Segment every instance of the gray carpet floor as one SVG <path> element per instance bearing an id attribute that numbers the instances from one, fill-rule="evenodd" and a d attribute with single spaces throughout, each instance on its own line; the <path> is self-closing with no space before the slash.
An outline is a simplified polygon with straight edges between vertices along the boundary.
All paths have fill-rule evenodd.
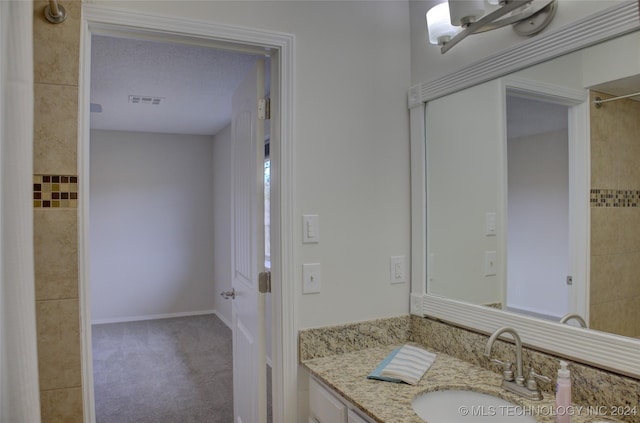
<path id="1" fill-rule="evenodd" d="M 228 327 L 214 315 L 199 316 L 99 325 L 93 326 L 93 358 L 96 418 L 96 423 L 229 423 L 233 422 L 232 335 Z"/>

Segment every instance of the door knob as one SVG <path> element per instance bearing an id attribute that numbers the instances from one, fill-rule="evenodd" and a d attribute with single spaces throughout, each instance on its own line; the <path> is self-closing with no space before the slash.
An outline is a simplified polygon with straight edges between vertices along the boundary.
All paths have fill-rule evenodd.
<path id="1" fill-rule="evenodd" d="M 223 298 L 228 299 L 235 299 L 235 290 L 233 287 L 231 291 L 224 291 L 220 294 Z"/>

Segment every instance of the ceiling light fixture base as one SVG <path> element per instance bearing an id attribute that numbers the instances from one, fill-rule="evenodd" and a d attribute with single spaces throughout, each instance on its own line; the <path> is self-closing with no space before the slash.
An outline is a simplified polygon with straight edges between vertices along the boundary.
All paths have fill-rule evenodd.
<path id="1" fill-rule="evenodd" d="M 555 16 L 557 9 L 557 1 L 553 1 L 527 18 L 513 24 L 512 27 L 517 34 L 524 36 L 532 36 L 540 32 L 548 26 Z"/>
<path id="2" fill-rule="evenodd" d="M 441 53 L 445 53 L 469 35 L 484 32 L 505 26 L 512 25 L 518 34 L 528 36 L 537 34 L 549 25 L 555 15 L 557 7 L 557 0 L 509 0 L 504 2 L 500 8 L 484 16 L 475 22 L 470 24 L 465 27 L 448 41 L 441 46 Z"/>

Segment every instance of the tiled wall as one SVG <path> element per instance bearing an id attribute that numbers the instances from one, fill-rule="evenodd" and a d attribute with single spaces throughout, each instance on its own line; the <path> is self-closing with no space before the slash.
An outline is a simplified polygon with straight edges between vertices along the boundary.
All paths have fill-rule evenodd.
<path id="1" fill-rule="evenodd" d="M 640 155 L 640 102 L 624 99 L 603 104 L 601 108 L 596 108 L 591 101 L 591 263 L 590 296 L 590 327 L 608 332 L 634 337 L 640 337 L 640 286 L 637 282 L 637 276 L 640 272 L 640 167 L 637 162 Z M 597 96 L 604 98 L 610 97 L 603 93 L 591 92 L 591 100 Z"/>
<path id="2" fill-rule="evenodd" d="M 638 207 L 640 200 L 640 190 L 627 190 L 605 189 L 591 189 L 590 198 L 591 207 Z"/>
<path id="3" fill-rule="evenodd" d="M 80 423 L 83 419 L 81 378 L 81 356 L 78 278 L 78 224 L 77 207 L 78 197 L 77 146 L 78 74 L 81 1 L 67 0 L 61 3 L 69 15 L 64 23 L 56 25 L 47 22 L 42 15 L 47 1 L 35 0 L 34 5 L 34 83 L 35 104 L 34 127 L 34 240 L 39 379 L 41 400 L 42 422 Z"/>

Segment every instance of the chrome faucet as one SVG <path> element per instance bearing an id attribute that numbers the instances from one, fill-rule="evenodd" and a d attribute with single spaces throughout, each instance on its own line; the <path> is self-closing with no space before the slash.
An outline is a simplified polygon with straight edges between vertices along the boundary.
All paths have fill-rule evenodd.
<path id="1" fill-rule="evenodd" d="M 496 362 L 499 364 L 504 365 L 506 364 L 496 359 L 491 359 L 490 356 L 492 347 L 495 341 L 501 334 L 506 333 L 511 334 L 515 342 L 516 354 L 516 373 L 515 382 L 520 386 L 524 386 L 524 382 L 522 358 L 522 344 L 519 336 L 515 329 L 508 327 L 502 327 L 494 332 L 490 337 L 487 343 L 484 353 L 485 357 L 489 358 L 492 362 Z"/>
<path id="2" fill-rule="evenodd" d="M 523 374 L 522 343 L 520 337 L 514 328 L 508 327 L 502 327 L 495 331 L 489 338 L 483 355 L 488 358 L 493 362 L 500 364 L 503 368 L 503 376 L 502 387 L 512 392 L 533 400 L 541 400 L 543 397 L 537 385 L 536 379 L 538 379 L 550 382 L 549 378 L 538 374 L 530 367 L 526 381 Z M 494 343 L 503 333 L 509 333 L 513 338 L 515 342 L 516 354 L 516 374 L 514 378 L 512 368 L 512 362 L 505 362 L 495 359 L 491 359 L 491 350 Z"/>
<path id="3" fill-rule="evenodd" d="M 572 319 L 577 321 L 582 328 L 588 328 L 588 326 L 585 321 L 583 317 L 576 313 L 568 313 L 561 318 L 560 321 L 561 324 L 565 324 L 570 320 Z"/>

